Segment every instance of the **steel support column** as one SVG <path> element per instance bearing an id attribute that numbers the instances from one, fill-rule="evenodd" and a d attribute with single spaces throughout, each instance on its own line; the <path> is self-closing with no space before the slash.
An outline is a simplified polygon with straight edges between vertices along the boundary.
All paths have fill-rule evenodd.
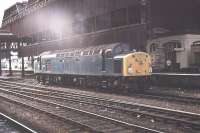
<path id="1" fill-rule="evenodd" d="M 11 49 L 10 51 L 11 47 L 11 42 L 7 42 L 7 51 L 9 58 L 9 76 L 12 76 L 13 75 L 12 70 L 12 66 L 11 53 Z"/>
<path id="2" fill-rule="evenodd" d="M 9 55 L 9 76 L 12 76 L 12 64 L 11 55 Z"/>
<path id="3" fill-rule="evenodd" d="M 24 65 L 24 57 L 23 56 L 21 57 L 22 63 L 21 61 L 22 65 L 22 72 L 21 73 L 23 78 L 25 74 Z M 20 42 L 23 44 L 21 45 L 23 48 L 24 44 L 23 43 L 25 42 Z"/>
<path id="4" fill-rule="evenodd" d="M 1 65 L 2 53 L 1 46 L 2 48 L 2 43 L 0 41 L 0 77 L 2 74 L 2 69 Z"/>
<path id="5" fill-rule="evenodd" d="M 1 62 L 1 57 L 0 59 L 0 77 L 2 75 L 2 71 Z"/>
<path id="6" fill-rule="evenodd" d="M 24 65 L 24 57 L 20 58 L 22 59 L 22 78 L 25 74 Z"/>
<path id="7" fill-rule="evenodd" d="M 34 68 L 34 56 L 31 56 L 31 66 L 33 70 Z"/>

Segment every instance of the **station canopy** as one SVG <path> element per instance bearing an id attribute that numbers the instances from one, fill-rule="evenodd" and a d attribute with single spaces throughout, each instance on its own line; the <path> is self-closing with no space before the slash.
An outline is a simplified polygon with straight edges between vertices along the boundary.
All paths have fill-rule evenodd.
<path id="1" fill-rule="evenodd" d="M 2 59 L 3 58 L 8 58 L 10 56 L 10 52 L 13 51 L 17 52 L 18 50 L 19 52 L 19 48 L 17 47 L 12 47 L 11 44 L 12 43 L 28 42 L 30 41 L 30 39 L 26 37 L 27 38 L 18 38 L 17 35 L 14 34 L 8 31 L 0 29 L 0 58 Z M 6 44 L 6 47 L 1 48 L 3 46 L 5 46 Z"/>
<path id="2" fill-rule="evenodd" d="M 18 40 L 17 36 L 14 34 L 10 32 L 4 30 L 0 30 L 0 42 L 14 42 Z"/>

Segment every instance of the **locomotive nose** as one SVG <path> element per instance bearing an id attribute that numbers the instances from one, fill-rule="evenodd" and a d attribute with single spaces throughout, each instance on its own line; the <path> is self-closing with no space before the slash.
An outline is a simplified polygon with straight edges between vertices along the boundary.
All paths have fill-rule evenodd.
<path id="1" fill-rule="evenodd" d="M 150 68 L 151 70 L 149 63 L 150 65 L 150 57 L 144 53 L 140 52 L 136 53 L 138 52 L 134 53 L 126 58 L 127 61 L 125 62 L 127 62 L 126 67 L 127 75 L 130 76 L 141 76 L 146 75 L 151 73 L 151 72 Z"/>

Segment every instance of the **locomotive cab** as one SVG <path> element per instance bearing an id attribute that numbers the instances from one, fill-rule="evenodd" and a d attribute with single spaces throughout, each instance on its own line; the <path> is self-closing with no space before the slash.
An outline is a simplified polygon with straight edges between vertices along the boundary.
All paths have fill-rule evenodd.
<path id="1" fill-rule="evenodd" d="M 151 60 L 150 56 L 146 53 L 142 52 L 134 52 L 136 53 L 131 53 L 126 55 L 123 60 L 124 60 L 123 64 L 124 68 L 123 72 L 123 76 L 145 76 L 150 75 L 152 70 L 151 69 Z"/>
<path id="2" fill-rule="evenodd" d="M 114 58 L 114 72 L 123 74 L 121 75 L 123 76 L 143 76 L 150 75 L 151 73 L 151 59 L 149 55 L 143 52 L 135 52 L 133 53 L 126 54 L 122 55 L 119 55 L 115 57 Z"/>
<path id="3" fill-rule="evenodd" d="M 151 59 L 149 55 L 147 53 L 143 52 L 135 52 L 131 53 L 118 55 L 114 57 L 114 73 L 117 74 L 121 73 L 120 74 L 122 78 L 122 80 L 120 84 L 121 88 L 126 88 L 130 90 L 130 91 L 134 91 L 139 90 L 139 91 L 144 90 L 144 89 L 149 87 L 150 79 L 149 81 L 152 70 L 151 65 Z"/>

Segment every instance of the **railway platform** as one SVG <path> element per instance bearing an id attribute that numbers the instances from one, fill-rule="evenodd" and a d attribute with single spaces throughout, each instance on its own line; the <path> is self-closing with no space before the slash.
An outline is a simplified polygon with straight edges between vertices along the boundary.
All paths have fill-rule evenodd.
<path id="1" fill-rule="evenodd" d="M 152 85 L 157 86 L 173 86 L 177 87 L 175 86 L 184 87 L 200 87 L 200 74 L 194 74 L 178 73 L 153 73 L 152 75 L 151 82 L 152 80 Z"/>

